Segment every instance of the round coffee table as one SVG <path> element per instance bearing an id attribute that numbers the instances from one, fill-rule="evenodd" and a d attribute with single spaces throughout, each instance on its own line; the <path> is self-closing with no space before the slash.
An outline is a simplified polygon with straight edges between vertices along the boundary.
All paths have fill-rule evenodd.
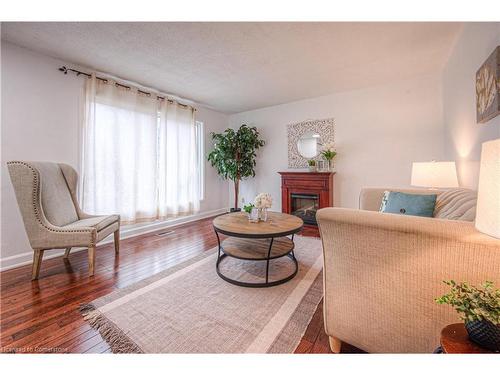
<path id="1" fill-rule="evenodd" d="M 292 279 L 298 273 L 298 263 L 294 254 L 294 244 L 293 240 L 294 234 L 300 231 L 304 225 L 302 219 L 292 215 L 275 212 L 269 212 L 267 222 L 250 223 L 245 212 L 237 212 L 221 215 L 213 220 L 213 225 L 218 241 L 218 256 L 216 266 L 217 274 L 226 281 L 235 285 L 247 287 L 270 287 L 284 283 Z M 222 273 L 219 266 L 226 256 L 249 261 L 266 261 L 266 271 L 265 282 L 248 282 L 232 279 Z M 287 256 L 294 263 L 294 271 L 286 277 L 277 280 L 269 281 L 269 272 L 270 260 Z M 219 234 L 229 236 L 221 242 Z"/>

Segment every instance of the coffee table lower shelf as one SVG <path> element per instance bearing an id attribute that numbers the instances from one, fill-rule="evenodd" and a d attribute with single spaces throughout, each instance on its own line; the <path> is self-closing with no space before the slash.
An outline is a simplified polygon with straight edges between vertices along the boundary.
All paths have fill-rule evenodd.
<path id="1" fill-rule="evenodd" d="M 289 238 L 287 237 L 265 238 L 263 239 L 249 238 L 229 237 L 221 242 L 216 231 L 219 242 L 216 268 L 217 274 L 224 280 L 232 284 L 240 286 L 257 288 L 270 287 L 282 284 L 294 278 L 298 271 L 298 263 L 293 252 L 294 248 L 293 235 Z M 223 274 L 220 269 L 220 263 L 228 257 L 249 261 L 266 261 L 266 271 L 265 282 L 247 282 L 233 279 Z M 294 269 L 292 273 L 283 278 L 276 280 L 269 281 L 269 274 L 270 260 L 287 257 L 294 263 Z"/>

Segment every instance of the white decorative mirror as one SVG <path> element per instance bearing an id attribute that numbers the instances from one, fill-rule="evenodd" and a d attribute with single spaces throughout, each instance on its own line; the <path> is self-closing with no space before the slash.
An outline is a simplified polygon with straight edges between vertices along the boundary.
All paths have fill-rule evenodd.
<path id="1" fill-rule="evenodd" d="M 305 131 L 297 142 L 297 147 L 299 154 L 305 158 L 312 158 L 316 157 L 319 153 L 319 145 L 320 135 L 313 131 Z"/>
<path id="2" fill-rule="evenodd" d="M 316 160 L 317 162 L 322 160 L 320 155 L 321 149 L 321 145 L 330 142 L 334 142 L 334 118 L 329 119 L 315 120 L 309 120 L 297 123 L 287 125 L 288 135 L 288 168 L 308 168 L 308 160 Z"/>

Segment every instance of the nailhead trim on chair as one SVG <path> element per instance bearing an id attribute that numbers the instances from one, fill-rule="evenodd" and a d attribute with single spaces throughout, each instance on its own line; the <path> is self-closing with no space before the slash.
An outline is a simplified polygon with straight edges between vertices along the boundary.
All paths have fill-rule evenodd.
<path id="1" fill-rule="evenodd" d="M 28 164 L 24 162 L 18 161 L 7 162 L 8 165 L 22 165 L 29 168 L 33 174 L 33 179 L 34 185 L 32 198 L 33 198 L 32 204 L 35 212 L 35 216 L 40 225 L 41 225 L 47 230 L 51 232 L 62 233 L 87 233 L 94 234 L 95 230 L 78 230 L 76 229 L 72 230 L 54 229 L 46 226 L 41 219 L 40 214 L 37 208 L 36 202 L 38 197 L 36 192 L 40 190 L 39 182 L 40 183 L 39 179 L 39 175 L 38 171 Z M 90 245 L 92 248 L 95 244 L 95 235 L 92 235 Z"/>

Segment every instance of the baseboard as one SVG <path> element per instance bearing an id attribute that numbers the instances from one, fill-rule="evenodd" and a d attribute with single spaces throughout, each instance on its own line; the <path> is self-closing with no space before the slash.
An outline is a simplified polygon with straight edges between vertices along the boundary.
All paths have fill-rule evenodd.
<path id="1" fill-rule="evenodd" d="M 120 232 L 120 238 L 125 239 L 176 226 L 182 224 L 191 222 L 215 216 L 229 211 L 228 207 L 221 209 L 213 210 L 200 213 L 193 215 L 181 217 L 165 221 L 123 228 Z M 5 271 L 11 269 L 20 267 L 32 263 L 33 259 L 33 251 L 23 253 L 5 258 L 0 258 L 0 271 Z M 62 256 L 64 253 L 64 249 L 54 249 L 44 255 L 44 260 Z M 99 243 L 99 245 L 110 243 L 113 241 L 113 236 L 111 235 Z M 86 248 L 73 248 L 72 253 L 88 249 Z"/>

